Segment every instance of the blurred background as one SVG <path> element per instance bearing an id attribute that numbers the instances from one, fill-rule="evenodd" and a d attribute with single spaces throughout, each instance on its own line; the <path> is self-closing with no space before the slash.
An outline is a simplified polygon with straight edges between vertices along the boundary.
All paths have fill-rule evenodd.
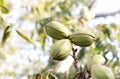
<path id="1" fill-rule="evenodd" d="M 101 54 L 105 57 L 106 61 L 106 65 L 110 67 L 113 71 L 116 77 L 116 79 L 120 79 L 120 4 L 120 0 L 6 0 L 6 7 L 11 11 L 7 14 L 3 14 L 5 13 L 0 12 L 0 44 L 0 79 L 37 79 L 36 76 L 37 75 L 51 70 L 55 70 L 55 74 L 58 79 L 72 79 L 75 75 L 76 72 L 74 68 L 73 61 L 72 59 L 68 57 L 65 61 L 61 62 L 56 61 L 51 58 L 49 52 L 50 48 L 52 45 L 56 40 L 48 36 L 44 31 L 44 25 L 49 22 L 53 20 L 55 20 L 61 22 L 73 32 L 74 32 L 81 29 L 79 28 L 86 28 L 93 31 L 95 34 L 96 38 L 96 42 L 92 45 L 86 48 L 76 47 L 79 49 L 78 58 L 79 63 L 82 67 L 86 74 L 87 67 L 86 69 L 86 67 L 89 57 L 95 54 Z M 8 26 L 10 26 L 9 33 L 11 34 L 7 35 L 4 32 L 7 27 Z M 19 30 L 20 34 L 16 31 L 17 30 Z"/>

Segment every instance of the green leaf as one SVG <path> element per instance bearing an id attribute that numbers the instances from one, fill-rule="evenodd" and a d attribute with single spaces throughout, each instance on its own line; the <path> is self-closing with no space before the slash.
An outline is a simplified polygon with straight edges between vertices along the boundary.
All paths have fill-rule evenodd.
<path id="1" fill-rule="evenodd" d="M 1 12 L 4 14 L 6 14 L 10 12 L 8 8 L 4 6 L 0 6 L 1 8 Z"/>
<path id="2" fill-rule="evenodd" d="M 10 12 L 8 8 L 6 6 L 6 1 L 4 0 L 0 0 L 0 8 L 2 13 L 5 14 L 9 13 Z"/>
<path id="3" fill-rule="evenodd" d="M 6 1 L 4 0 L 0 0 L 0 6 L 6 6 Z"/>
<path id="4" fill-rule="evenodd" d="M 34 42 L 29 38 L 19 31 L 17 29 L 16 31 L 18 35 L 29 43 L 34 44 Z"/>
<path id="5" fill-rule="evenodd" d="M 2 53 L 0 53 L 0 60 L 4 60 L 6 58 L 4 54 Z"/>
<path id="6" fill-rule="evenodd" d="M 1 16 L 0 18 L 0 23 L 1 25 L 4 21 L 4 20 Z"/>
<path id="7" fill-rule="evenodd" d="M 0 50 L 0 65 L 3 63 L 6 58 L 5 55 L 5 53 L 2 53 Z"/>
<path id="8" fill-rule="evenodd" d="M 54 74 L 50 73 L 49 74 L 49 78 L 52 79 L 56 79 L 56 76 Z"/>
<path id="9" fill-rule="evenodd" d="M 82 10 L 82 18 L 88 21 L 95 17 L 95 14 L 94 14 L 90 11 L 88 7 L 83 7 Z"/>
<path id="10" fill-rule="evenodd" d="M 117 59 L 113 64 L 113 68 L 115 68 L 115 67 L 120 65 L 118 56 L 116 59 Z"/>
<path id="11" fill-rule="evenodd" d="M 41 20 L 39 21 L 41 22 L 39 22 L 41 26 L 43 26 L 49 22 L 53 20 L 53 18 L 51 17 L 47 18 L 45 18 Z"/>
<path id="12" fill-rule="evenodd" d="M 43 33 L 43 31 L 44 25 L 51 21 L 52 21 L 53 18 L 51 17 L 43 19 L 42 19 L 38 22 L 36 22 L 36 29 L 39 35 L 42 33 Z"/>
<path id="13" fill-rule="evenodd" d="M 97 38 L 96 41 L 96 49 L 100 51 L 104 51 L 106 47 L 102 42 L 103 41 L 99 38 Z"/>
<path id="14" fill-rule="evenodd" d="M 82 60 L 80 59 L 84 58 L 86 51 L 86 50 L 87 49 L 83 48 L 79 51 L 78 56 L 78 60 Z"/>
<path id="15" fill-rule="evenodd" d="M 49 72 L 45 72 L 41 74 L 41 79 L 58 79 L 53 73 Z"/>
<path id="16" fill-rule="evenodd" d="M 40 36 L 40 42 L 43 49 L 44 49 L 46 36 L 48 36 L 44 33 L 43 32 Z"/>
<path id="17" fill-rule="evenodd" d="M 116 31 L 117 30 L 119 26 L 115 23 L 111 23 L 110 26 Z"/>
<path id="18" fill-rule="evenodd" d="M 116 38 L 119 42 L 120 40 L 120 32 L 116 35 Z"/>
<path id="19" fill-rule="evenodd" d="M 112 52 L 114 58 L 115 57 L 117 56 L 117 51 L 115 46 L 110 44 L 107 44 L 107 46 L 108 50 Z"/>
<path id="20" fill-rule="evenodd" d="M 97 28 L 104 33 L 107 37 L 112 38 L 110 37 L 111 33 L 110 30 L 107 26 L 107 24 L 99 24 L 98 23 Z"/>
<path id="21" fill-rule="evenodd" d="M 7 26 L 4 31 L 3 34 L 2 41 L 2 45 L 4 45 L 4 44 L 9 37 L 10 37 L 11 31 L 11 27 L 9 26 Z"/>

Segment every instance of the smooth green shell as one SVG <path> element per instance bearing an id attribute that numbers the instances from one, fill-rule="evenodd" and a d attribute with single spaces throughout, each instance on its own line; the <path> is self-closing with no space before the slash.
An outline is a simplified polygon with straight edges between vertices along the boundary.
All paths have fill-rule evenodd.
<path id="1" fill-rule="evenodd" d="M 83 47 L 85 47 L 91 45 L 95 39 L 95 37 L 93 35 L 89 34 L 86 32 L 77 32 L 79 33 L 75 33 L 71 34 L 69 38 L 73 44 Z"/>
<path id="2" fill-rule="evenodd" d="M 54 44 L 53 45 L 50 50 L 50 54 L 53 59 L 60 61 L 66 59 L 70 53 L 71 49 L 72 49 L 72 45 L 70 41 L 71 40 L 65 39 L 63 39 L 58 41 Z"/>
<path id="3" fill-rule="evenodd" d="M 105 58 L 101 55 L 94 55 L 92 59 L 93 63 L 96 64 L 104 64 L 105 62 Z"/>
<path id="4" fill-rule="evenodd" d="M 93 65 L 91 69 L 91 71 L 92 79 L 115 79 L 115 77 L 111 69 L 105 66 L 101 65 Z"/>
<path id="5" fill-rule="evenodd" d="M 90 58 L 87 64 L 87 67 L 89 71 L 91 71 L 91 67 L 94 65 L 101 65 L 105 63 L 105 58 L 101 55 L 94 55 L 94 56 Z"/>
<path id="6" fill-rule="evenodd" d="M 48 35 L 55 39 L 59 39 L 57 40 L 68 38 L 70 34 L 70 32 L 67 27 L 66 27 L 62 24 L 56 21 L 52 21 L 48 23 L 47 23 L 45 27 L 45 30 Z"/>

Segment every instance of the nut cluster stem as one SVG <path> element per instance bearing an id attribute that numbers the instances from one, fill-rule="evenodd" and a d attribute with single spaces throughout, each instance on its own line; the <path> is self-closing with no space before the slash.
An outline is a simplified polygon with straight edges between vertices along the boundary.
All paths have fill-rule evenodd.
<path id="1" fill-rule="evenodd" d="M 82 66 L 78 67 L 78 62 L 76 54 L 77 50 L 77 49 L 72 48 L 73 54 L 72 56 L 74 60 L 74 66 L 76 70 L 76 75 L 72 78 L 75 79 L 77 76 L 78 79 L 89 79 L 91 77 L 90 74 L 88 74 L 90 75 L 86 78 L 84 72 L 82 71 L 82 67 L 80 67 Z"/>
<path id="2" fill-rule="evenodd" d="M 74 60 L 74 66 L 76 70 L 77 74 L 79 72 L 78 63 L 76 55 L 77 49 L 72 48 L 73 54 L 73 56 L 72 56 Z"/>

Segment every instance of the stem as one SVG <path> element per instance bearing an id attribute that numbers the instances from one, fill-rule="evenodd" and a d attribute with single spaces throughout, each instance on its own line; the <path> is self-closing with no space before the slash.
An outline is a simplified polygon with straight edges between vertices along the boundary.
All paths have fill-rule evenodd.
<path id="1" fill-rule="evenodd" d="M 41 79 L 40 74 L 37 74 L 36 77 L 36 79 Z"/>
<path id="2" fill-rule="evenodd" d="M 95 0 L 91 3 L 92 4 L 87 7 L 91 10 L 94 6 L 96 4 L 96 0 Z"/>
<path id="3" fill-rule="evenodd" d="M 73 54 L 73 56 L 72 56 L 74 60 L 74 66 L 76 70 L 77 74 L 79 72 L 78 68 L 79 70 L 78 65 L 78 64 L 76 56 L 77 49 L 72 48 Z"/>
<path id="4" fill-rule="evenodd" d="M 76 54 L 77 50 L 77 49 L 72 48 L 73 54 L 72 56 L 74 60 L 74 66 L 76 70 L 76 75 L 72 78 L 75 79 L 77 77 L 79 79 L 90 79 L 91 78 L 91 74 L 92 73 L 88 72 L 88 76 L 86 78 L 84 72 L 82 71 L 82 67 L 80 67 L 82 66 L 78 67 L 78 62 Z"/>
<path id="5" fill-rule="evenodd" d="M 73 78 L 73 79 L 77 77 L 79 79 L 79 74 L 78 76 L 79 72 L 78 68 L 79 70 L 78 65 L 78 64 L 76 56 L 77 49 L 72 48 L 73 54 L 72 56 L 74 60 L 74 66 L 76 70 L 76 74 Z"/>
<path id="6" fill-rule="evenodd" d="M 79 79 L 86 79 L 84 73 L 83 74 L 82 69 L 81 65 L 79 69 L 78 65 L 78 61 L 76 55 L 77 49 L 72 48 L 73 54 L 73 56 L 72 56 L 74 60 L 74 66 L 76 70 L 76 74 L 73 78 L 73 79 L 77 77 Z"/>
<path id="7" fill-rule="evenodd" d="M 88 77 L 85 79 L 90 79 L 91 77 L 91 72 L 88 71 Z"/>

